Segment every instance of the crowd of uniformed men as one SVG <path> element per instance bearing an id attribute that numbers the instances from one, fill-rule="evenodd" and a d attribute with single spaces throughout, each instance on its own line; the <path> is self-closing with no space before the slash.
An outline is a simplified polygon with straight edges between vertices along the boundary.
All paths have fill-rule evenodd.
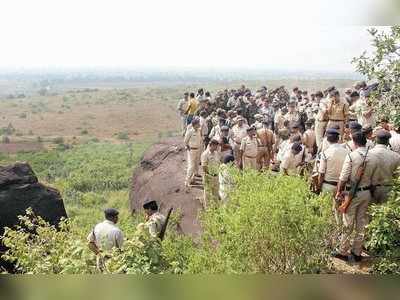
<path id="1" fill-rule="evenodd" d="M 331 254 L 339 259 L 361 261 L 365 227 L 369 220 L 367 210 L 370 203 L 381 204 L 386 201 L 395 181 L 396 171 L 400 164 L 400 129 L 392 126 L 387 119 L 378 117 L 370 98 L 375 86 L 369 86 L 364 82 L 358 82 L 350 89 L 345 90 L 343 95 L 334 87 L 310 94 L 295 87 L 290 94 L 283 86 L 271 91 L 264 87 L 254 93 L 243 85 L 238 90 L 226 90 L 219 92 L 213 97 L 202 89 L 196 93 L 185 93 L 184 98 L 179 101 L 178 108 L 182 124 L 182 133 L 187 151 L 188 162 L 185 184 L 187 188 L 198 185 L 204 185 L 204 205 L 215 200 L 227 201 L 233 184 L 228 167 L 232 163 L 241 169 L 250 169 L 261 171 L 270 170 L 288 175 L 301 175 L 312 174 L 314 192 L 331 193 L 333 213 L 340 233 L 337 249 Z M 89 248 L 97 255 L 97 266 L 100 271 L 104 271 L 108 256 L 107 252 L 113 248 L 121 248 L 124 240 L 122 231 L 117 227 L 118 211 L 114 209 L 105 209 L 105 221 L 96 225 L 88 236 Z M 146 221 L 138 226 L 138 230 L 145 232 L 154 238 L 160 237 L 160 233 L 166 225 L 166 218 L 158 212 L 158 205 L 154 200 L 150 200 L 143 205 L 146 215 Z M 352 188 L 356 193 L 346 210 L 341 210 L 343 195 Z"/>
<path id="2" fill-rule="evenodd" d="M 219 91 L 214 96 L 200 88 L 196 93 L 185 93 L 183 98 L 179 102 L 177 109 L 181 118 L 182 133 L 187 151 L 187 170 L 185 184 L 187 188 L 204 184 L 204 206 L 212 199 L 227 200 L 229 189 L 232 183 L 227 172 L 227 164 L 232 163 L 241 169 L 270 170 L 288 175 L 302 175 L 310 173 L 314 179 L 313 191 L 331 193 L 333 212 L 341 233 L 337 249 L 331 254 L 339 259 L 361 261 L 365 227 L 368 222 L 367 208 L 372 203 L 380 204 L 385 202 L 394 183 L 395 172 L 400 164 L 400 130 L 391 125 L 387 119 L 378 116 L 370 99 L 376 89 L 376 85 L 368 85 L 364 82 L 358 82 L 353 87 L 341 92 L 334 87 L 312 93 L 295 87 L 290 94 L 283 86 L 273 90 L 263 87 L 254 93 L 243 85 L 238 89 Z M 355 182 L 359 183 L 356 188 L 356 194 L 345 212 L 341 213 L 339 209 L 343 196 Z M 364 171 L 360 179 L 359 171 L 362 166 Z"/>

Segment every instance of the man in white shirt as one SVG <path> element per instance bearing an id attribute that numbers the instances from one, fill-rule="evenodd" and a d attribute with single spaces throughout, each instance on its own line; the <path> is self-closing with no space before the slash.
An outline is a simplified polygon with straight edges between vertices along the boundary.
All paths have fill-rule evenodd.
<path id="1" fill-rule="evenodd" d="M 306 147 L 302 145 L 302 144 L 298 142 L 294 142 L 291 147 L 290 151 L 287 151 L 287 152 L 284 157 L 280 166 L 280 168 L 284 175 L 293 175 L 300 174 L 300 168 L 304 163 L 308 162 L 310 158 L 308 154 L 307 152 L 306 154 Z"/>
<path id="2" fill-rule="evenodd" d="M 104 271 L 105 267 L 104 263 L 106 259 L 110 258 L 110 256 L 106 254 L 103 257 L 102 253 L 111 251 L 114 247 L 119 249 L 122 247 L 124 240 L 123 233 L 116 225 L 118 221 L 118 217 L 119 213 L 117 209 L 109 208 L 104 211 L 105 216 L 105 220 L 95 226 L 87 238 L 88 242 L 88 246 L 90 250 L 96 254 L 97 258 L 97 267 L 100 271 Z"/>

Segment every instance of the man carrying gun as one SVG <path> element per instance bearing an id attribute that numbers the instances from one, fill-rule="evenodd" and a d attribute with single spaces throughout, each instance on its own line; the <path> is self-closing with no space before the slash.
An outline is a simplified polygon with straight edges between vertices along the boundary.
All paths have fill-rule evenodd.
<path id="1" fill-rule="evenodd" d="M 344 260 L 361 261 L 361 254 L 364 241 L 365 227 L 367 224 L 367 213 L 368 205 L 371 199 L 371 190 L 374 185 L 372 179 L 377 169 L 378 163 L 376 156 L 370 154 L 365 146 L 367 142 L 365 135 L 359 131 L 352 134 L 352 138 L 356 149 L 347 155 L 345 159 L 339 180 L 336 196 L 337 201 L 340 202 L 339 211 L 343 212 L 343 233 L 340 242 L 339 249 L 333 251 L 332 256 Z M 353 231 L 355 231 L 355 235 L 352 248 L 350 244 Z M 346 184 L 350 182 L 350 188 L 346 189 Z M 344 193 L 345 189 L 349 191 Z"/>

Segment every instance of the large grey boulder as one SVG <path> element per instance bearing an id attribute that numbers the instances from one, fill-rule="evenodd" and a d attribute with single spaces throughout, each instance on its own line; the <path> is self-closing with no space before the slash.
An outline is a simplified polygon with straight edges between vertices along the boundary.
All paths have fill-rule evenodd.
<path id="1" fill-rule="evenodd" d="M 38 179 L 30 166 L 26 163 L 15 163 L 17 164 L 6 166 L 0 166 L 0 237 L 4 232 L 4 227 L 13 227 L 19 224 L 18 215 L 25 215 L 26 209 L 31 208 L 36 215 L 41 217 L 52 225 L 58 225 L 61 219 L 67 217 L 66 211 L 60 193 L 55 189 L 46 186 L 38 182 Z M 0 242 L 0 255 L 4 248 Z M 1 267 L 1 259 L 0 264 Z"/>

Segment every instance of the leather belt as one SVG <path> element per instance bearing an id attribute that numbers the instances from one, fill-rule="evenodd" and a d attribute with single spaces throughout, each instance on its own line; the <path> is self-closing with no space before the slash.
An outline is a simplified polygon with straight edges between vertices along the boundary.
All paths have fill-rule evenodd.
<path id="1" fill-rule="evenodd" d="M 246 159 L 247 158 L 253 159 L 257 158 L 257 156 L 251 157 L 253 156 L 250 156 L 244 155 Z"/>
<path id="2" fill-rule="evenodd" d="M 325 181 L 324 179 L 323 183 L 326 184 L 330 185 L 335 186 L 339 183 L 338 182 L 330 181 Z"/>
<path id="3" fill-rule="evenodd" d="M 361 187 L 356 190 L 358 192 L 364 191 L 368 191 L 371 190 L 371 186 L 367 186 L 369 187 Z M 346 187 L 346 191 L 350 191 L 351 189 L 351 187 Z"/>
<path id="4" fill-rule="evenodd" d="M 330 119 L 329 120 L 329 121 L 338 122 L 344 122 L 344 120 Z"/>
<path id="5" fill-rule="evenodd" d="M 189 150 L 198 150 L 200 148 L 197 148 L 189 147 Z"/>

